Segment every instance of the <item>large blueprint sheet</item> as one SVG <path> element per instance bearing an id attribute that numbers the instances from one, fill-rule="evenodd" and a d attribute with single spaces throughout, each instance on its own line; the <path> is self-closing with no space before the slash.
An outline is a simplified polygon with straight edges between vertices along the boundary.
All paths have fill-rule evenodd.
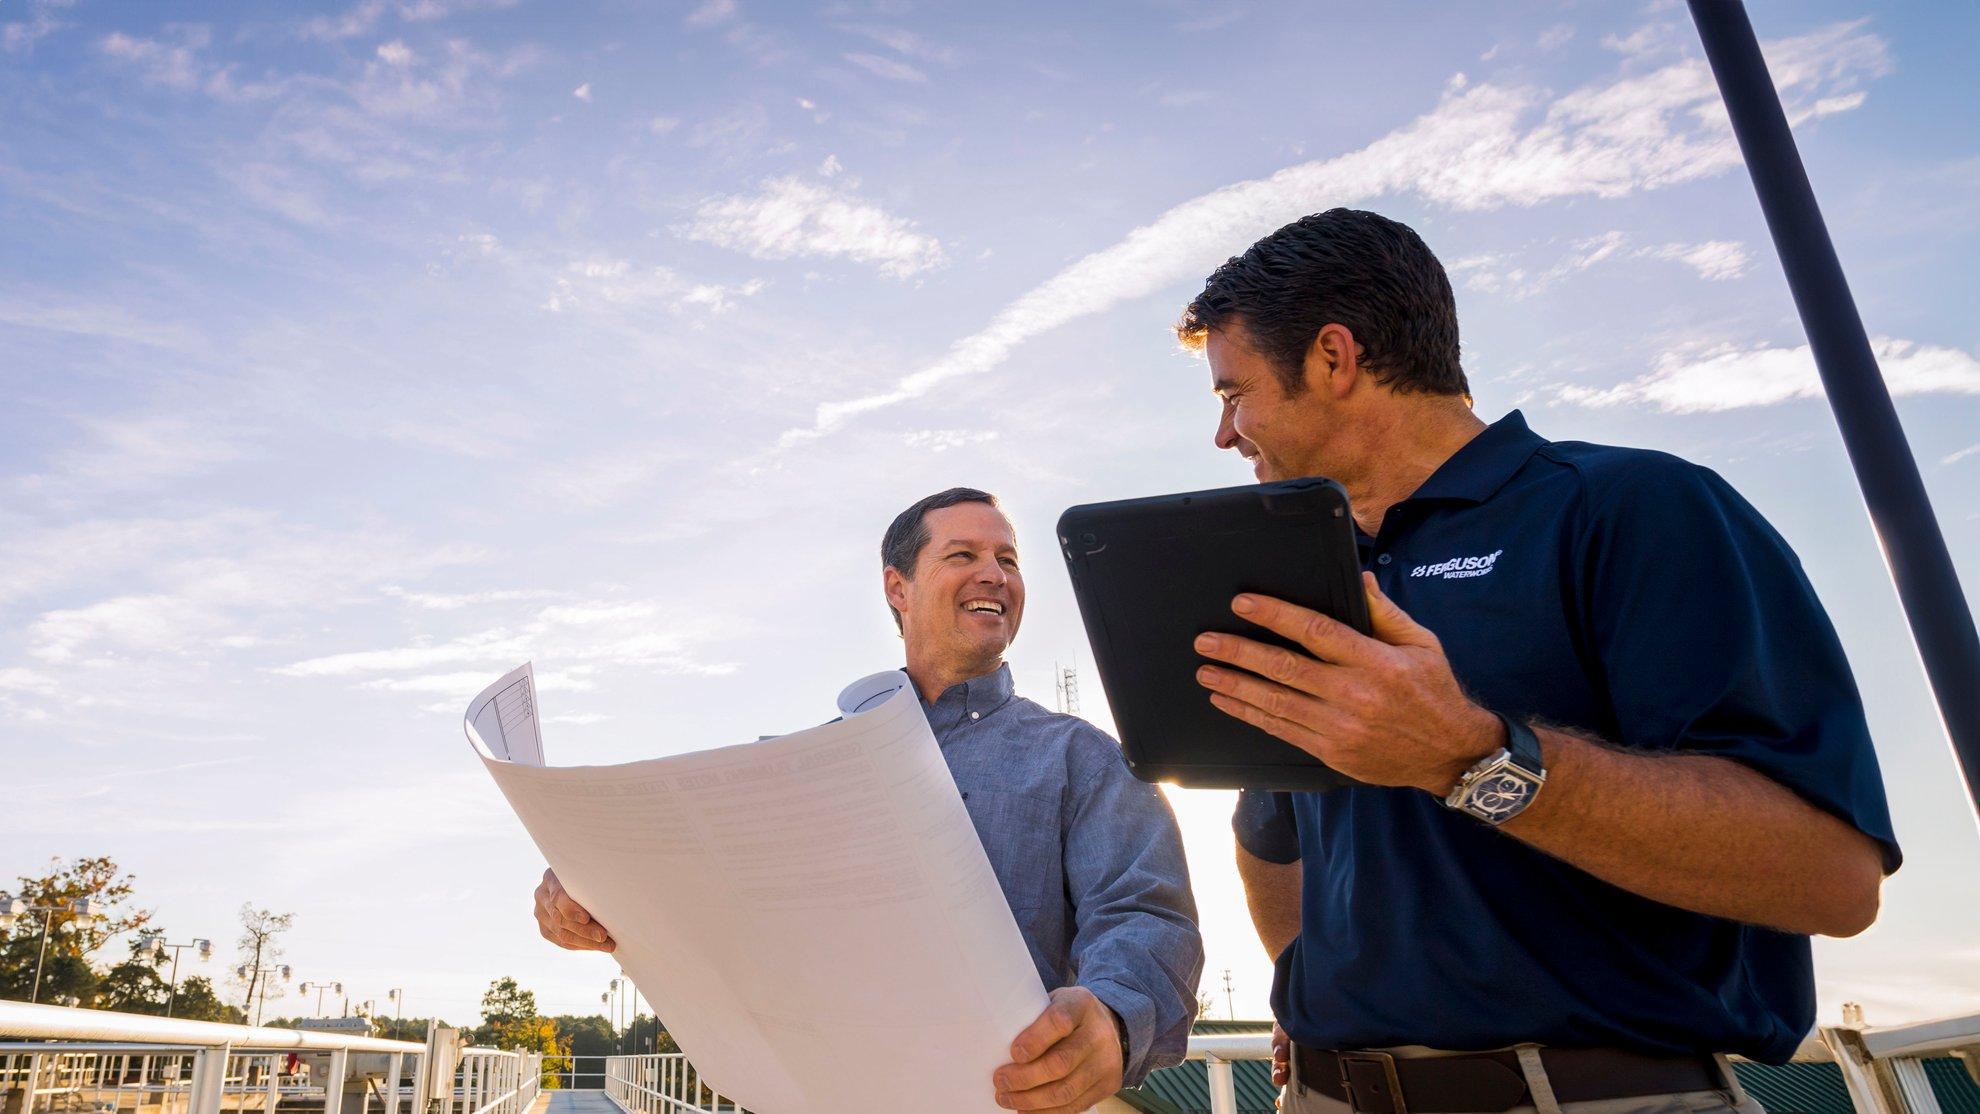
<path id="1" fill-rule="evenodd" d="M 468 738 L 561 882 L 617 940 L 616 957 L 709 1084 L 758 1114 L 924 1114 L 928 1111 L 996 1112 L 990 1075 L 1007 1060 L 1010 1041 L 1044 1009 L 1048 999 L 907 676 L 881 673 L 857 682 L 840 699 L 846 718 L 806 731 L 748 744 L 614 766 L 545 767 L 531 669 L 524 664 L 476 696 L 465 715 Z"/>

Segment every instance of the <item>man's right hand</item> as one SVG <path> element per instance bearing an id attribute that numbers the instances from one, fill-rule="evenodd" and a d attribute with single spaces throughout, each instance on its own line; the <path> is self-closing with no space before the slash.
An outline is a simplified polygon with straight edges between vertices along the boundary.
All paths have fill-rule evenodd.
<path id="1" fill-rule="evenodd" d="M 1274 1086 L 1286 1086 L 1290 1081 L 1290 1041 L 1288 1036 L 1275 1020 L 1271 1037 L 1271 1079 Z"/>
<path id="2" fill-rule="evenodd" d="M 559 946 L 571 950 L 615 951 L 616 943 L 603 926 L 594 922 L 586 909 L 572 898 L 559 882 L 553 870 L 546 869 L 541 882 L 535 892 L 535 915 L 542 937 Z"/>

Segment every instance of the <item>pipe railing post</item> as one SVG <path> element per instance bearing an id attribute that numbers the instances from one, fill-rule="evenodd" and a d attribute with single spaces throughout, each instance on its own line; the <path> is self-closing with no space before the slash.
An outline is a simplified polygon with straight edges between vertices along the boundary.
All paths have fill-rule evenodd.
<path id="1" fill-rule="evenodd" d="M 1948 550 L 1798 152 L 1790 127 L 1742 0 L 1689 0 L 1689 6 L 1782 265 L 1810 348 L 1939 709 L 1976 816 L 1980 818 L 1980 683 L 1980 638 Z"/>

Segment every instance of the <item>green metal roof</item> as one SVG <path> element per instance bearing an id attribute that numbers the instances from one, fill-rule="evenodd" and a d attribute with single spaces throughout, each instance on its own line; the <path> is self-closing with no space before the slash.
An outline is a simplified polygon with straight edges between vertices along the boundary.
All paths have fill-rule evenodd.
<path id="1" fill-rule="evenodd" d="M 1771 1114 L 1855 1114 L 1837 1065 L 1826 1062 L 1793 1062 L 1777 1066 L 1741 1061 L 1734 1064 L 1734 1070 L 1744 1088 Z"/>

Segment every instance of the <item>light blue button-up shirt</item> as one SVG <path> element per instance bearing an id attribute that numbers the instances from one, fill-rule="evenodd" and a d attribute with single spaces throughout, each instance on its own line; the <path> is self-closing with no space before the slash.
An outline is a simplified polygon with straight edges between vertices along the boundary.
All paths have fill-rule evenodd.
<path id="1" fill-rule="evenodd" d="M 1151 1070 L 1182 1061 L 1195 1012 L 1203 952 L 1180 834 L 1173 813 L 1157 789 L 1132 777 L 1114 740 L 1077 716 L 1058 714 L 1015 694 L 1008 665 L 995 671 L 949 688 L 923 708 L 1046 988 L 1084 986 L 1124 1020 L 1130 1047 L 1123 1084 L 1138 1085 Z"/>

